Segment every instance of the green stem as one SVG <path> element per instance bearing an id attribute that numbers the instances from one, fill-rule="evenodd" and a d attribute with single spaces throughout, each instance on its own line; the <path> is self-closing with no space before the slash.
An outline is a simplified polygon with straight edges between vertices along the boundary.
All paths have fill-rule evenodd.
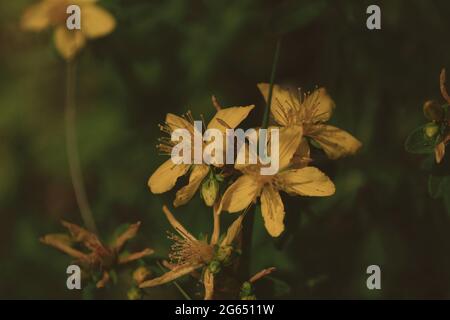
<path id="1" fill-rule="evenodd" d="M 253 229 L 255 216 L 256 207 L 254 204 L 248 211 L 245 218 L 243 227 L 242 238 L 242 243 L 241 247 L 242 251 L 242 256 L 240 268 L 240 274 L 247 280 L 250 273 L 251 259 L 251 253 L 253 233 Z M 281 44 L 281 37 L 277 41 L 275 52 L 272 65 L 269 88 L 268 98 L 265 109 L 262 124 L 262 128 L 265 129 L 268 127 L 268 123 L 269 117 L 272 98 L 273 89 L 275 78 L 279 57 Z"/>
<path id="2" fill-rule="evenodd" d="M 76 199 L 84 225 L 91 231 L 96 233 L 97 229 L 89 203 L 84 185 L 84 182 L 82 174 L 78 149 L 77 145 L 76 122 L 75 96 L 76 88 L 76 65 L 75 61 L 67 61 L 66 88 L 65 121 L 66 137 L 66 148 L 69 168 Z"/>
<path id="3" fill-rule="evenodd" d="M 280 37 L 277 41 L 271 72 L 269 89 L 268 98 L 263 118 L 262 127 L 264 129 L 268 127 L 268 125 L 270 110 L 271 106 L 273 89 L 278 62 L 281 44 L 281 39 Z"/>

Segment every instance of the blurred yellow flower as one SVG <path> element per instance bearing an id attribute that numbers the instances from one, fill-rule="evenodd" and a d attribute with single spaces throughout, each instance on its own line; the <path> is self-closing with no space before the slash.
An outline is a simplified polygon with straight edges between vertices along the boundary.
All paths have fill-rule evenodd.
<path id="1" fill-rule="evenodd" d="M 169 257 L 171 261 L 169 265 L 171 270 L 159 277 L 142 282 L 139 286 L 141 288 L 148 288 L 164 284 L 191 273 L 200 268 L 207 267 L 203 274 L 203 282 L 205 289 L 205 299 L 212 299 L 214 292 L 214 275 L 220 271 L 220 265 L 227 262 L 232 253 L 232 245 L 236 238 L 240 232 L 244 215 L 240 215 L 229 227 L 225 236 L 219 242 L 220 230 L 220 222 L 218 208 L 216 204 L 213 212 L 214 220 L 214 226 L 210 241 L 197 239 L 188 231 L 182 226 L 166 206 L 162 208 L 172 227 L 177 231 L 178 235 L 171 235 L 170 238 L 174 240 Z"/>
<path id="2" fill-rule="evenodd" d="M 62 234 L 49 234 L 42 237 L 40 241 L 45 244 L 53 247 L 63 252 L 76 259 L 76 263 L 78 263 L 84 268 L 90 271 L 97 270 L 102 272 L 102 279 L 97 282 L 96 287 L 104 287 L 110 278 L 109 272 L 114 266 L 128 263 L 149 255 L 153 254 L 154 250 L 147 248 L 139 252 L 123 255 L 119 255 L 125 244 L 129 240 L 135 237 L 140 226 L 140 222 L 131 225 L 122 233 L 116 237 L 110 245 L 103 244 L 95 234 L 77 225 L 62 220 L 62 225 L 69 230 L 70 235 Z M 91 252 L 88 253 L 81 251 L 74 246 L 79 243 Z"/>
<path id="3" fill-rule="evenodd" d="M 21 25 L 24 30 L 38 32 L 42 31 L 48 28 L 54 28 L 54 36 L 55 46 L 64 59 L 69 60 L 73 59 L 76 55 L 85 45 L 87 39 L 95 39 L 109 34 L 115 29 L 116 21 L 114 17 L 107 11 L 96 4 L 97 0 L 41 0 L 41 1 L 27 8 L 24 13 L 21 20 Z M 71 5 L 78 5 L 81 10 L 81 30 L 69 30 L 66 25 L 66 20 L 68 17 L 66 10 Z"/>
<path id="4" fill-rule="evenodd" d="M 163 193 L 169 191 L 175 186 L 177 179 L 190 171 L 189 183 L 181 189 L 177 191 L 175 199 L 173 203 L 175 207 L 186 204 L 194 195 L 210 171 L 210 166 L 206 164 L 174 164 L 171 158 L 158 168 L 148 180 L 148 185 L 152 193 L 157 194 Z M 254 105 L 242 107 L 231 107 L 218 110 L 214 117 L 208 124 L 207 129 L 218 129 L 225 135 L 226 129 L 233 129 L 243 121 L 254 107 Z M 171 135 L 174 130 L 179 129 L 187 129 L 191 136 L 192 156 L 194 153 L 194 120 L 189 112 L 183 118 L 170 113 L 166 117 L 165 124 L 160 126 L 161 131 Z M 161 143 L 157 146 L 160 151 L 165 154 L 170 155 L 173 147 L 178 143 L 171 140 L 170 136 L 159 139 Z M 205 198 L 206 203 L 211 206 L 213 203 Z"/>
<path id="5" fill-rule="evenodd" d="M 361 143 L 357 139 L 347 132 L 331 125 L 323 124 L 330 119 L 335 104 L 324 88 L 315 89 L 312 93 L 302 95 L 274 84 L 273 91 L 271 109 L 271 113 L 275 121 L 282 126 L 288 126 L 297 125 L 303 127 L 303 135 L 312 139 L 320 145 L 329 158 L 335 159 L 355 153 L 361 147 Z M 268 99 L 269 89 L 269 84 L 265 83 L 261 83 L 257 86 L 267 102 Z"/>
<path id="6" fill-rule="evenodd" d="M 243 173 L 224 193 L 221 203 L 221 209 L 233 213 L 244 210 L 252 204 L 259 196 L 261 199 L 261 210 L 265 225 L 267 230 L 271 236 L 276 237 L 280 235 L 284 230 L 284 218 L 285 214 L 284 207 L 279 191 L 281 190 L 290 194 L 304 196 L 329 196 L 335 193 L 335 187 L 332 181 L 323 173 L 318 169 L 314 167 L 306 166 L 299 168 L 292 168 L 292 161 L 294 154 L 297 150 L 305 150 L 299 147 L 302 140 L 302 127 L 294 125 L 280 129 L 279 136 L 279 170 L 277 174 L 273 175 L 261 175 L 260 170 L 262 164 L 238 165 L 234 167 Z M 302 154 L 297 157 L 303 158 Z"/>

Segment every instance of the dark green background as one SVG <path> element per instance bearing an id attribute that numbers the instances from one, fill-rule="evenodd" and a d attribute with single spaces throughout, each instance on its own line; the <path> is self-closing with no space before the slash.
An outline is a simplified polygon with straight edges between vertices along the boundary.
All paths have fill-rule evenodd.
<path id="1" fill-rule="evenodd" d="M 450 67 L 449 17 L 450 5 L 448 1 L 403 0 L 376 1 L 382 7 L 382 31 L 366 30 L 366 7 L 374 1 L 269 1 L 103 0 L 102 4 L 117 17 L 118 26 L 112 35 L 88 44 L 78 62 L 78 89 L 77 96 L 79 144 L 88 193 L 101 234 L 106 238 L 121 224 L 141 220 L 143 224 L 140 235 L 130 248 L 154 247 L 158 254 L 147 263 L 166 256 L 170 243 L 164 231 L 170 229 L 160 209 L 162 203 L 172 203 L 174 192 L 159 196 L 150 194 L 146 180 L 163 160 L 154 149 L 159 132 L 157 127 L 167 112 L 182 113 L 189 109 L 208 118 L 214 111 L 209 99 L 214 93 L 223 106 L 257 104 L 244 126 L 259 125 L 265 105 L 257 90 L 256 83 L 268 80 L 277 37 L 281 34 L 283 38 L 276 82 L 312 89 L 317 85 L 326 87 L 338 106 L 331 123 L 349 131 L 364 143 L 361 152 L 352 157 L 337 161 L 328 160 L 320 153 L 314 154 L 315 164 L 332 177 L 338 189 L 331 198 L 286 198 L 286 233 L 275 242 L 264 230 L 260 214 L 256 216 L 252 256 L 252 271 L 273 265 L 278 268 L 272 279 L 262 282 L 258 291 L 260 298 L 450 298 L 450 221 L 443 200 L 432 200 L 427 192 L 427 174 L 420 169 L 423 157 L 407 154 L 402 146 L 409 132 L 424 122 L 421 106 L 426 99 L 440 99 L 438 78 L 441 67 Z M 21 11 L 33 1 L 18 0 L 0 2 L 0 298 L 81 298 L 81 293 L 67 291 L 65 269 L 71 259 L 37 242 L 40 235 L 63 230 L 58 221 L 62 218 L 81 224 L 69 177 L 65 151 L 63 125 L 65 65 L 54 49 L 50 31 L 39 34 L 23 33 L 18 27 Z M 175 212 L 193 233 L 211 233 L 211 214 L 198 197 Z M 366 267 L 372 264 L 381 265 L 383 290 L 369 291 L 366 287 Z M 95 297 L 125 298 L 128 277 L 124 276 L 114 288 L 95 293 Z M 148 290 L 150 298 L 183 298 L 173 285 Z M 180 282 L 194 298 L 198 287 L 191 281 Z"/>

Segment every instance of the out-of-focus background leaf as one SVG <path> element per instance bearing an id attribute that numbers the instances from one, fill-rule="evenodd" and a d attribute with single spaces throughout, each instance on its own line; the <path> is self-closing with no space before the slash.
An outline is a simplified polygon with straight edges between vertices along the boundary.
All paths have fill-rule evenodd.
<path id="1" fill-rule="evenodd" d="M 277 36 L 283 36 L 277 81 L 310 89 L 324 85 L 338 104 L 332 123 L 351 132 L 363 142 L 363 149 L 355 156 L 337 161 L 329 161 L 319 152 L 314 154 L 315 164 L 336 181 L 337 193 L 329 198 L 286 198 L 286 231 L 280 239 L 272 240 L 264 230 L 260 214 L 256 215 L 251 267 L 254 272 L 273 265 L 279 270 L 257 286 L 260 298 L 450 298 L 450 216 L 449 183 L 441 189 L 442 199 L 432 199 L 428 194 L 428 174 L 421 170 L 422 156 L 405 153 L 404 142 L 410 131 L 424 123 L 421 107 L 426 99 L 440 99 L 438 78 L 441 67 L 450 67 L 448 34 L 450 3 L 445 0 L 399 0 L 377 1 L 382 10 L 382 31 L 366 30 L 366 8 L 372 1 L 354 1 L 158 0 L 103 0 L 102 4 L 117 17 L 118 27 L 112 35 L 89 44 L 79 59 L 77 103 L 80 154 L 89 197 L 101 234 L 106 238 L 121 224 L 141 220 L 143 224 L 139 238 L 132 245 L 137 247 L 144 244 L 156 248 L 159 257 L 166 256 L 170 243 L 164 231 L 170 228 L 161 211 L 161 205 L 172 201 L 175 193 L 153 196 L 147 188 L 147 178 L 163 160 L 154 148 L 159 132 L 157 127 L 167 112 L 182 113 L 189 109 L 208 118 L 214 111 L 209 99 L 214 93 L 223 106 L 257 104 L 256 109 L 244 125 L 259 125 L 263 112 L 263 103 L 255 84 L 268 80 Z M 0 1 L 0 298 L 82 298 L 81 293 L 68 291 L 65 286 L 68 257 L 37 242 L 40 235 L 63 230 L 58 222 L 61 218 L 81 223 L 69 177 L 64 146 L 63 112 L 65 68 L 51 41 L 51 31 L 40 34 L 23 33 L 18 26 L 21 13 L 33 0 Z M 211 212 L 206 210 L 198 196 L 188 205 L 176 210 L 178 217 L 196 234 L 211 231 Z M 366 287 L 366 267 L 372 264 L 380 265 L 382 272 L 382 291 L 369 291 Z M 183 298 L 172 284 L 149 290 L 149 298 Z M 84 296 L 125 298 L 126 279 L 113 289 Z M 181 284 L 191 293 L 197 291 L 190 281 L 181 280 Z"/>

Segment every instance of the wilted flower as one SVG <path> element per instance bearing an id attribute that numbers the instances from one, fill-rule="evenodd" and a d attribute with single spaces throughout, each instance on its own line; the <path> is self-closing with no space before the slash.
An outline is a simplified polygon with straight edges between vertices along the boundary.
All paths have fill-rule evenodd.
<path id="1" fill-rule="evenodd" d="M 145 288 L 152 287 L 167 283 L 185 275 L 189 274 L 200 268 L 204 268 L 203 279 L 205 290 L 205 299 L 211 299 L 214 292 L 214 275 L 220 271 L 222 264 L 227 264 L 229 258 L 233 251 L 232 244 L 239 233 L 241 229 L 243 215 L 240 215 L 229 227 L 226 234 L 221 241 L 219 241 L 220 231 L 220 226 L 219 213 L 216 206 L 213 213 L 214 219 L 214 227 L 210 241 L 197 239 L 179 223 L 167 207 L 164 205 L 163 210 L 172 227 L 177 231 L 178 235 L 171 235 L 170 238 L 174 241 L 169 257 L 171 261 L 170 265 L 171 270 L 159 277 L 148 280 L 140 284 L 139 288 Z"/>
<path id="2" fill-rule="evenodd" d="M 170 158 L 158 168 L 149 179 L 148 184 L 152 193 L 158 194 L 166 192 L 172 189 L 175 185 L 178 178 L 190 172 L 189 183 L 177 191 L 175 200 L 172 204 L 176 207 L 185 204 L 192 198 L 211 169 L 209 165 L 205 164 L 175 164 Z M 225 135 L 226 129 L 233 129 L 243 121 L 254 107 L 254 105 L 242 107 L 231 107 L 218 110 L 214 117 L 208 124 L 207 129 L 218 129 Z M 182 118 L 171 113 L 167 114 L 165 124 L 160 126 L 161 131 L 171 135 L 174 130 L 179 129 L 187 129 L 191 135 L 191 148 L 194 148 L 194 121 L 190 112 Z M 160 139 L 161 143 L 157 146 L 160 151 L 166 154 L 171 155 L 172 148 L 178 143 L 171 140 L 170 136 Z M 211 206 L 213 203 L 210 198 L 211 194 L 208 194 L 208 198 L 204 199 L 207 205 Z M 204 147 L 209 143 L 204 142 Z M 209 188 L 208 192 L 213 191 Z M 195 152 L 192 150 L 191 155 Z M 201 135 L 203 133 L 196 133 Z"/>
<path id="3" fill-rule="evenodd" d="M 224 193 L 221 203 L 221 209 L 232 213 L 241 211 L 245 209 L 259 197 L 261 197 L 261 210 L 265 225 L 267 230 L 271 236 L 276 237 L 280 235 L 284 230 L 284 218 L 285 214 L 284 207 L 279 191 L 281 190 L 290 194 L 304 196 L 328 196 L 334 194 L 335 187 L 332 181 L 322 172 L 317 168 L 309 166 L 298 168 L 292 168 L 292 159 L 296 150 L 303 150 L 299 146 L 302 140 L 302 128 L 294 125 L 280 129 L 279 136 L 279 172 L 273 175 L 261 175 L 261 164 L 235 165 L 235 168 L 241 171 L 244 174 L 236 180 Z M 302 153 L 298 157 L 303 158 Z"/>
<path id="4" fill-rule="evenodd" d="M 302 96 L 299 92 L 294 92 L 274 84 L 271 107 L 271 113 L 275 121 L 280 125 L 286 127 L 295 125 L 303 127 L 303 135 L 312 139 L 322 148 L 329 158 L 336 159 L 348 155 L 353 154 L 361 147 L 361 143 L 357 139 L 347 132 L 334 126 L 323 124 L 330 119 L 335 104 L 324 88 L 320 88 Z M 265 83 L 259 83 L 258 87 L 267 102 L 268 99 L 269 89 L 269 84 Z"/>
<path id="5" fill-rule="evenodd" d="M 24 13 L 21 20 L 21 25 L 24 30 L 38 32 L 42 31 L 48 28 L 54 28 L 54 37 L 56 48 L 65 60 L 70 60 L 86 45 L 86 40 L 99 38 L 109 34 L 115 29 L 116 23 L 115 18 L 107 11 L 96 4 L 97 0 L 42 0 L 37 3 L 27 8 Z M 66 25 L 66 19 L 68 18 L 67 9 L 71 5 L 78 5 L 81 10 L 81 30 L 69 30 Z"/>
<path id="6" fill-rule="evenodd" d="M 78 263 L 84 268 L 90 271 L 98 271 L 102 272 L 102 279 L 97 282 L 97 288 L 104 287 L 110 278 L 109 272 L 113 267 L 131 262 L 152 254 L 154 250 L 147 248 L 139 252 L 123 255 L 119 255 L 127 241 L 135 237 L 140 226 L 140 222 L 131 225 L 122 233 L 116 237 L 110 245 L 103 244 L 95 234 L 77 225 L 62 220 L 62 225 L 69 230 L 69 235 L 63 234 L 51 234 L 43 236 L 40 241 L 45 244 L 54 247 L 63 252 L 76 259 L 76 263 Z M 78 244 L 83 245 L 89 252 L 83 252 L 74 246 Z"/>

